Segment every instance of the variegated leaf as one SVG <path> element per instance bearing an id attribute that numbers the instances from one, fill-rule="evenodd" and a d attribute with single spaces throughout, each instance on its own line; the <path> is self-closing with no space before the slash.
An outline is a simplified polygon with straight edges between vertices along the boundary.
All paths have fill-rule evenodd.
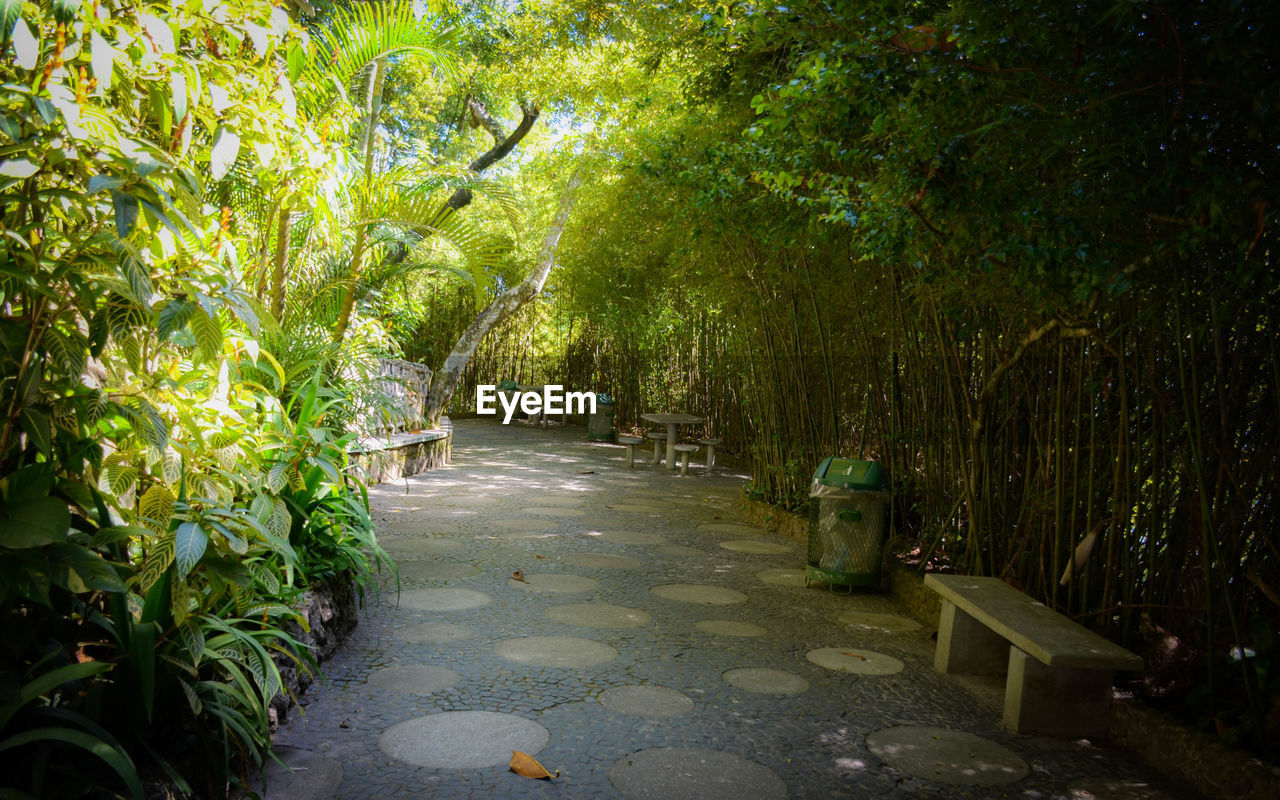
<path id="1" fill-rule="evenodd" d="M 289 484 L 287 473 L 290 465 L 286 462 L 276 462 L 270 469 L 267 476 L 267 486 L 273 492 L 280 492 Z"/>
<path id="2" fill-rule="evenodd" d="M 273 503 L 271 519 L 266 524 L 269 531 L 278 538 L 287 539 L 292 527 L 292 518 L 287 505 L 282 499 L 275 498 Z"/>
<path id="3" fill-rule="evenodd" d="M 140 521 L 148 527 L 158 532 L 163 532 L 167 530 L 172 516 L 176 499 L 168 487 L 160 484 L 154 484 L 141 497 L 139 504 Z"/>

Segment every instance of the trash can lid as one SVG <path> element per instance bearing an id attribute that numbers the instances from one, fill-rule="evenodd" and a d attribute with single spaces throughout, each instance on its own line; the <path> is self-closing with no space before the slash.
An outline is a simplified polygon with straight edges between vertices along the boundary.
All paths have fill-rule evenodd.
<path id="1" fill-rule="evenodd" d="M 819 466 L 813 475 L 813 481 L 828 486 L 857 490 L 881 491 L 887 488 L 888 484 L 884 471 L 878 462 L 834 457 L 827 457 Z"/>
<path id="2" fill-rule="evenodd" d="M 498 384 L 497 388 L 500 390 L 513 390 L 519 386 L 515 380 L 505 379 Z"/>
<path id="3" fill-rule="evenodd" d="M 615 403 L 614 399 L 608 393 L 597 393 L 596 397 L 599 404 L 611 405 Z"/>

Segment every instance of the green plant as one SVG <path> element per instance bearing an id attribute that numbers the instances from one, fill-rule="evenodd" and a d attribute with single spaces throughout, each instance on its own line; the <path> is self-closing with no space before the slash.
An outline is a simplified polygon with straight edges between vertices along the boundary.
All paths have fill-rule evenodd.
<path id="1" fill-rule="evenodd" d="M 347 447 L 356 434 L 334 432 L 327 418 L 344 405 L 345 396 L 321 384 L 319 373 L 293 397 L 289 406 L 275 418 L 273 439 L 264 449 L 268 479 L 277 483 L 290 517 L 288 538 L 295 551 L 302 554 L 298 567 L 304 578 L 310 580 L 352 573 L 362 589 L 371 583 L 374 569 L 392 562 L 377 541 L 368 510 L 368 496 L 363 484 L 346 474 Z"/>
<path id="2" fill-rule="evenodd" d="M 255 238 L 235 200 L 256 172 L 289 174 L 297 187 L 333 166 L 338 148 L 296 114 L 296 95 L 317 91 L 303 75 L 312 50 L 282 10 L 253 1 L 234 5 L 2 4 L 0 154 L 0 555 L 0 753 L 2 792 L 10 796 L 140 795 L 139 780 L 164 771 L 183 791 L 222 797 L 269 749 L 266 709 L 281 685 L 276 656 L 308 664 L 309 655 L 284 629 L 304 622 L 288 604 L 295 596 L 299 556 L 290 543 L 291 511 L 258 452 L 279 420 L 286 375 L 257 341 L 275 322 L 250 286 Z M 327 431 L 315 430 L 313 444 L 333 446 Z"/>

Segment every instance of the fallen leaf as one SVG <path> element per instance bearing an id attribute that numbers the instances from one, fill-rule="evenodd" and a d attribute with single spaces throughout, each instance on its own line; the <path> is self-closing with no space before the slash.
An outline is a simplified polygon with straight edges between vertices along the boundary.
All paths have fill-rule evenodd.
<path id="1" fill-rule="evenodd" d="M 511 575 L 512 579 L 520 582 L 529 583 L 523 575 L 522 571 L 518 570 Z"/>
<path id="2" fill-rule="evenodd" d="M 579 470 L 577 474 L 584 475 L 594 474 L 594 470 Z"/>
<path id="3" fill-rule="evenodd" d="M 514 751 L 509 766 L 510 770 L 523 777 L 535 779 L 551 779 L 559 777 L 559 770 L 553 775 L 535 759 L 528 754 L 521 751 Z"/>
<path id="4" fill-rule="evenodd" d="M 843 652 L 842 655 L 859 659 L 863 661 L 868 661 L 867 657 L 857 653 L 849 652 Z"/>

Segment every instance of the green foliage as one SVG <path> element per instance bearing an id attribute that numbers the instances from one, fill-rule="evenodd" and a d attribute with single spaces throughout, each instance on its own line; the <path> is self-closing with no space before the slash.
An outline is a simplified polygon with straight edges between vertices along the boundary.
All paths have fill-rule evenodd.
<path id="1" fill-rule="evenodd" d="M 6 36 L 0 74 L 6 88 L 0 107 L 0 249 L 0 625 L 0 759 L 5 793 L 65 797 L 141 793 L 141 777 L 164 771 L 186 792 L 220 797 L 269 751 L 267 708 L 281 687 L 279 660 L 308 667 L 309 655 L 286 630 L 307 624 L 289 605 L 310 576 L 351 571 L 367 577 L 376 548 L 361 486 L 345 474 L 344 433 L 308 422 L 301 432 L 285 407 L 291 381 L 282 364 L 258 343 L 280 338 L 277 323 L 255 285 L 266 233 L 260 208 L 316 193 L 308 206 L 327 213 L 323 187 L 343 166 L 347 119 L 338 113 L 312 124 L 298 108 L 319 106 L 334 88 L 316 62 L 318 48 L 283 11 L 264 2 L 192 3 L 138 6 L 110 3 L 3 4 Z M 323 530 L 296 543 L 319 542 L 314 552 L 301 552 L 290 539 L 300 486 L 322 507 L 332 494 L 345 500 Z"/>

